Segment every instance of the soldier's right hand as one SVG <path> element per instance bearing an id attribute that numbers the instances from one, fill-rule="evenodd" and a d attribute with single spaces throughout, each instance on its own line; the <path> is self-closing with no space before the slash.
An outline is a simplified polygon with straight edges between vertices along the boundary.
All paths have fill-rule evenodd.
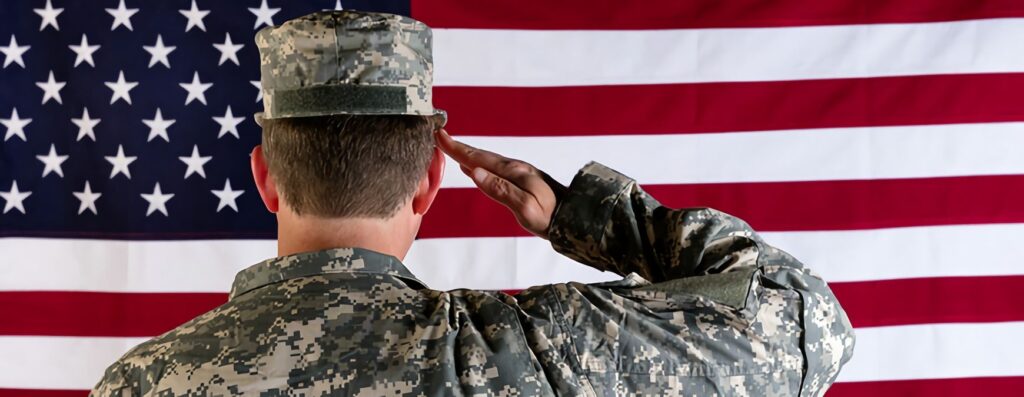
<path id="1" fill-rule="evenodd" d="M 434 133 L 439 148 L 458 163 L 462 171 L 488 196 L 511 210 L 521 226 L 534 235 L 546 239 L 552 216 L 558 204 L 558 200 L 567 189 L 545 173 L 523 161 L 507 158 L 498 154 L 470 146 L 452 139 L 442 128 Z"/>

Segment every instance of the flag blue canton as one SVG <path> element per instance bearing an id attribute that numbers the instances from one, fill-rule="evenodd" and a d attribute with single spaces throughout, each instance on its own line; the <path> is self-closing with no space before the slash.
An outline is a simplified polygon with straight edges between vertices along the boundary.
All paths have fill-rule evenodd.
<path id="1" fill-rule="evenodd" d="M 251 116 L 262 109 L 259 85 L 259 56 L 252 38 L 258 29 L 318 10 L 340 7 L 410 15 L 407 1 L 250 1 L 22 0 L 0 3 L 0 52 L 4 61 L 0 74 L 0 121 L 4 135 L 0 145 L 1 235 L 136 239 L 199 238 L 274 238 L 273 217 L 263 209 L 249 171 L 249 153 L 260 141 L 260 131 Z"/>

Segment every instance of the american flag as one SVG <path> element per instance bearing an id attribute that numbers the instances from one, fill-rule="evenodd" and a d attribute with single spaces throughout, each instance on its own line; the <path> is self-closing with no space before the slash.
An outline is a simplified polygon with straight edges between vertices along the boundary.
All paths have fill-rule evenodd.
<path id="1" fill-rule="evenodd" d="M 858 330 L 857 351 L 828 396 L 1019 395 L 1024 388 L 1024 122 L 1024 2 L 1018 0 L 655 0 L 632 2 L 567 0 L 552 2 L 441 0 L 386 1 L 282 0 L 6 0 L 0 3 L 0 133 L 0 199 L 0 396 L 84 396 L 106 366 L 131 347 L 225 301 L 234 272 L 275 254 L 273 218 L 262 207 L 248 171 L 248 153 L 261 139 L 251 115 L 261 109 L 255 30 L 317 10 L 343 7 L 411 15 L 435 28 L 435 105 L 450 112 L 449 130 L 469 143 L 529 161 L 564 183 L 588 160 L 597 160 L 641 181 L 649 192 L 669 206 L 711 206 L 747 219 L 770 242 L 794 254 L 827 278 Z M 545 242 L 528 236 L 504 209 L 473 189 L 471 182 L 449 166 L 441 193 L 405 263 L 434 289 L 470 288 L 516 290 L 541 283 L 608 280 L 614 278 L 559 257 Z"/>

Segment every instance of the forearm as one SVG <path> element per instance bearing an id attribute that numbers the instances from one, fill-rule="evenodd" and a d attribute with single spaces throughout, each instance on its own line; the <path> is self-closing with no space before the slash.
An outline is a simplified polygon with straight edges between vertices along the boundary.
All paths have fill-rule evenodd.
<path id="1" fill-rule="evenodd" d="M 623 275 L 634 272 L 654 282 L 692 276 L 724 272 L 735 266 L 740 266 L 754 263 L 760 241 L 752 229 L 743 221 L 730 215 L 708 208 L 673 209 L 665 207 L 644 192 L 635 181 L 598 163 L 590 163 L 581 169 L 572 182 L 567 193 L 562 199 L 553 217 L 549 232 L 549 238 L 554 248 L 561 253 L 584 264 Z"/>

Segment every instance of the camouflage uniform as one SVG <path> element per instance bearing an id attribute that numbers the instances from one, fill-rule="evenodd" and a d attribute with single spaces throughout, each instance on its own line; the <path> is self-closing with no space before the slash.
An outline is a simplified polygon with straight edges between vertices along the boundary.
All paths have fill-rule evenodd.
<path id="1" fill-rule="evenodd" d="M 359 248 L 343 248 L 291 255 L 262 262 L 238 273 L 228 303 L 137 347 L 110 366 L 93 392 L 93 396 L 344 395 L 430 396 L 435 395 L 513 396 L 557 395 L 820 396 L 835 379 L 840 368 L 851 356 L 854 340 L 849 321 L 825 283 L 789 255 L 766 244 L 741 220 L 710 209 L 673 210 L 659 205 L 628 178 L 598 164 L 589 164 L 575 177 L 553 217 L 548 236 L 557 251 L 584 264 L 625 276 L 621 281 L 598 284 L 567 283 L 533 287 L 515 296 L 495 291 L 458 290 L 445 292 L 428 289 L 394 257 Z M 310 14 L 258 32 L 265 109 L 256 120 L 338 114 L 405 114 L 444 117 L 431 101 L 431 31 L 425 24 L 403 16 L 343 11 Z"/>
<path id="2" fill-rule="evenodd" d="M 852 354 L 854 338 L 849 320 L 824 281 L 787 254 L 764 243 L 744 221 L 711 209 L 669 209 L 645 194 L 633 180 L 593 162 L 579 171 L 555 212 L 549 233 L 554 249 L 586 265 L 625 276 L 621 281 L 598 284 L 565 283 L 533 287 L 515 296 L 493 291 L 459 290 L 445 292 L 427 289 L 396 258 L 359 248 L 344 248 L 292 255 L 265 261 L 238 273 L 228 303 L 133 349 L 111 366 L 93 392 L 94 396 L 160 395 L 419 396 L 450 395 L 495 396 L 574 395 L 595 396 L 822 396 Z"/>

